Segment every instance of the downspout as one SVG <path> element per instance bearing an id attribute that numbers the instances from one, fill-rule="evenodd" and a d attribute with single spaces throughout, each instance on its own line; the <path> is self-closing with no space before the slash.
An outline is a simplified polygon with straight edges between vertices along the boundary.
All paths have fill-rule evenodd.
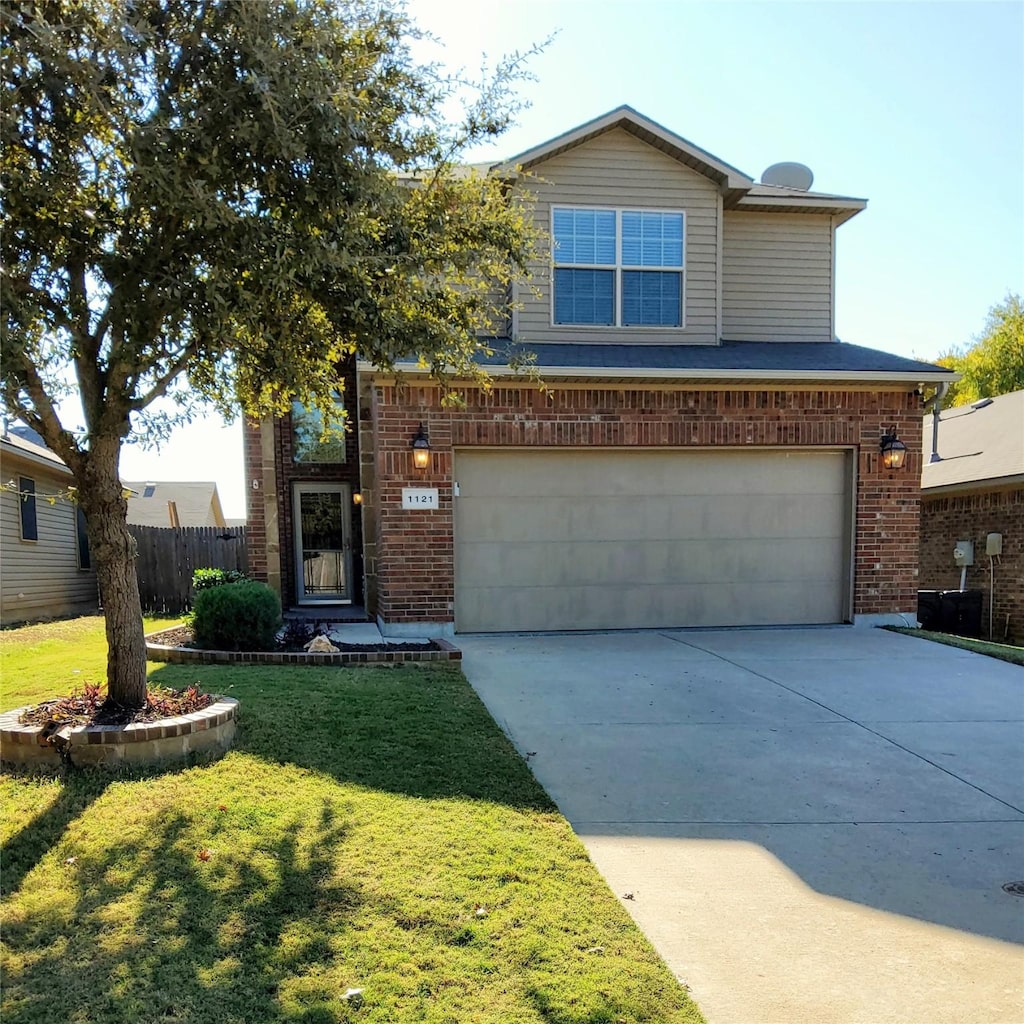
<path id="1" fill-rule="evenodd" d="M 926 412 L 931 406 L 932 416 L 932 449 L 928 463 L 935 463 L 943 460 L 938 452 L 938 437 L 941 407 L 950 387 L 949 382 L 942 382 L 936 385 L 936 390 L 932 397 L 926 401 L 924 407 Z"/>

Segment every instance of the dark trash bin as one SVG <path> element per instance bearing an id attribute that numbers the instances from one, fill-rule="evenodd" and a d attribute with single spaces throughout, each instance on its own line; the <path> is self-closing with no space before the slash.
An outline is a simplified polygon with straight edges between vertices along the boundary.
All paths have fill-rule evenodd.
<path id="1" fill-rule="evenodd" d="M 976 590 L 958 591 L 923 590 L 918 592 L 918 607 L 917 616 L 922 629 L 956 635 L 978 638 L 982 637 L 982 592 Z"/>
<path id="2" fill-rule="evenodd" d="M 941 623 L 942 591 L 936 590 L 918 590 L 917 618 L 922 629 L 938 632 L 942 631 Z"/>
<path id="3" fill-rule="evenodd" d="M 945 591 L 942 595 L 942 613 L 943 631 L 956 635 L 978 638 L 982 637 L 982 592 L 977 590 L 966 591 Z"/>

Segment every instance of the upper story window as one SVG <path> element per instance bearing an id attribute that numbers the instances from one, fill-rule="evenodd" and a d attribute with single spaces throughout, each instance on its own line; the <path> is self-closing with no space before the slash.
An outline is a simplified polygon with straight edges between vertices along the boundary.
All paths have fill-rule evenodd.
<path id="1" fill-rule="evenodd" d="M 552 211 L 554 248 L 553 295 L 553 323 L 586 326 L 652 327 L 684 327 L 685 219 L 684 212 L 572 207 L 555 207 Z"/>
<path id="2" fill-rule="evenodd" d="M 335 412 L 334 420 L 325 437 L 323 418 L 318 409 L 306 407 L 297 401 L 292 404 L 291 420 L 293 435 L 293 460 L 298 463 L 316 464 L 327 463 L 344 463 L 346 459 L 346 439 L 344 429 L 344 406 L 341 395 L 336 393 L 334 398 Z"/>

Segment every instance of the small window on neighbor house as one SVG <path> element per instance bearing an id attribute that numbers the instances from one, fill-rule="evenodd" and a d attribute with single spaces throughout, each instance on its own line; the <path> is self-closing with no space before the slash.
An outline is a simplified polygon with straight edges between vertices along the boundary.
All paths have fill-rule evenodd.
<path id="1" fill-rule="evenodd" d="M 293 402 L 291 416 L 292 426 L 293 458 L 294 462 L 307 464 L 344 463 L 346 459 L 345 412 L 342 396 L 336 393 L 334 401 L 335 414 L 325 436 L 323 418 L 318 409 L 305 407 L 299 402 Z"/>
<path id="2" fill-rule="evenodd" d="M 150 498 L 154 496 L 156 488 L 154 484 L 146 484 L 144 488 L 143 495 L 141 495 L 145 498 Z"/>
<path id="3" fill-rule="evenodd" d="M 85 514 L 80 506 L 75 507 L 76 536 L 79 568 L 83 570 L 91 569 L 91 560 Z"/>
<path id="4" fill-rule="evenodd" d="M 19 477 L 19 495 L 21 539 L 27 541 L 38 541 L 37 515 L 34 479 Z"/>

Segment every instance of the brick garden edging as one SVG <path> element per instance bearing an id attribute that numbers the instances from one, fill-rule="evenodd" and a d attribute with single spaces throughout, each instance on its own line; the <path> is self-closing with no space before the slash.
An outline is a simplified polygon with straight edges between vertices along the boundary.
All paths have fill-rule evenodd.
<path id="1" fill-rule="evenodd" d="M 431 639 L 432 646 L 415 651 L 340 651 L 336 653 L 313 654 L 302 652 L 247 652 L 197 649 L 156 644 L 147 638 L 147 659 L 151 661 L 181 664 L 312 665 L 373 665 L 462 661 L 462 651 L 444 638 Z"/>
<path id="2" fill-rule="evenodd" d="M 193 754 L 221 755 L 231 748 L 236 728 L 237 700 L 224 697 L 201 710 L 187 715 L 119 726 L 68 726 L 56 734 L 65 740 L 72 764 L 111 767 L 126 765 L 146 765 L 186 759 Z M 43 726 L 22 724 L 18 720 L 25 707 L 0 714 L 0 761 L 23 767 L 58 767 L 61 759 L 56 747 L 49 743 L 40 744 L 39 739 Z"/>

